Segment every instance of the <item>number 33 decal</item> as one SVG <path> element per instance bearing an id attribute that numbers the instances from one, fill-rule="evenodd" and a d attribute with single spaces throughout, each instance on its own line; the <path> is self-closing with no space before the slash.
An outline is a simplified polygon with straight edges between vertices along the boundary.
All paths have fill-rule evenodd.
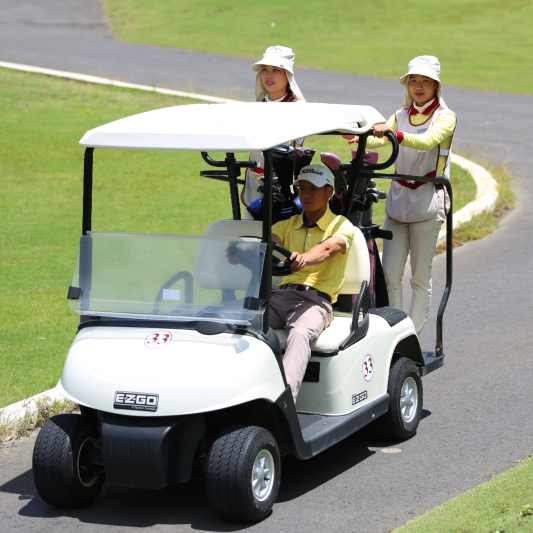
<path id="1" fill-rule="evenodd" d="M 373 358 L 369 355 L 366 355 L 363 362 L 362 369 L 362 373 L 364 378 L 367 382 L 371 380 L 374 374 L 374 362 Z"/>
<path id="2" fill-rule="evenodd" d="M 173 338 L 170 332 L 164 330 L 160 330 L 152 333 L 145 339 L 144 344 L 146 348 L 153 349 L 157 349 L 162 347 L 166 345 Z"/>

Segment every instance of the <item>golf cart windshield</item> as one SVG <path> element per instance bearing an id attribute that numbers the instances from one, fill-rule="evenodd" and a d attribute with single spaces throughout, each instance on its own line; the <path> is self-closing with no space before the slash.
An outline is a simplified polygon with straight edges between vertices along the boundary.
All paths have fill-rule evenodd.
<path id="1" fill-rule="evenodd" d="M 259 290 L 265 255 L 266 245 L 253 238 L 124 234 L 91 232 L 82 237 L 73 282 L 73 288 L 78 288 L 78 299 L 70 299 L 70 307 L 83 316 L 177 321 L 206 320 L 241 325 L 255 325 L 260 329 L 264 308 L 259 306 Z"/>

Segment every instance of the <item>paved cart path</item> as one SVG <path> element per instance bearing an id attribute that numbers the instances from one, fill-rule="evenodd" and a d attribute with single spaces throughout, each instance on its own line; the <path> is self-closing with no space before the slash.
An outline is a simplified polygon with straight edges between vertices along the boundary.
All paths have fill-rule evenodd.
<path id="1" fill-rule="evenodd" d="M 37 497 L 31 475 L 31 454 L 36 433 L 0 451 L 0 531 L 132 532 L 144 527 L 149 532 L 182 531 L 295 531 L 383 533 L 483 482 L 533 452 L 533 425 L 527 422 L 533 407 L 533 383 L 531 310 L 533 242 L 532 194 L 527 172 L 533 167 L 533 135 L 529 123 L 533 113 L 533 97 L 445 88 L 446 101 L 460 116 L 455 146 L 466 155 L 484 153 L 495 160 L 510 159 L 516 178 L 519 208 L 505 219 L 502 228 L 482 241 L 468 244 L 455 252 L 454 287 L 445 318 L 446 367 L 425 378 L 424 416 L 418 434 L 408 442 L 394 444 L 400 453 L 384 453 L 385 444 L 370 440 L 362 431 L 311 460 L 302 462 L 286 457 L 282 462 L 283 482 L 273 515 L 262 523 L 251 526 L 229 524 L 219 520 L 208 510 L 202 485 L 199 481 L 158 492 L 105 488 L 96 503 L 84 510 L 60 511 L 47 506 Z M 122 80 L 251 100 L 253 81 L 249 60 L 116 42 L 109 33 L 98 0 L 0 0 L 0 60 L 117 78 Z M 297 80 L 310 101 L 361 103 L 376 106 L 386 117 L 395 110 L 403 94 L 397 82 L 322 71 L 297 69 Z M 438 256 L 434 268 L 436 293 L 443 287 L 444 256 Z M 422 339 L 427 348 L 433 344 L 436 302 Z"/>

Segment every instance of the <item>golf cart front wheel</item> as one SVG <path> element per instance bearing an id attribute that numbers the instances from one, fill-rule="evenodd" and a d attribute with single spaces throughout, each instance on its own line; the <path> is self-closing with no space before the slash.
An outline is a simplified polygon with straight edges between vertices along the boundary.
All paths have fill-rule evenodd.
<path id="1" fill-rule="evenodd" d="M 280 456 L 277 444 L 273 436 L 266 429 L 253 426 L 230 428 L 219 436 L 215 441 L 210 452 L 207 467 L 206 479 L 208 500 L 213 510 L 221 517 L 229 520 L 243 522 L 253 522 L 265 518 L 270 512 L 278 494 L 280 479 Z"/>
<path id="2" fill-rule="evenodd" d="M 422 413 L 423 396 L 422 381 L 416 364 L 408 358 L 401 357 L 393 361 L 390 369 L 388 385 L 389 403 L 389 408 L 387 413 L 379 418 L 369 426 L 369 430 L 374 436 L 388 440 L 405 440 L 410 438 L 416 433 Z"/>
<path id="3" fill-rule="evenodd" d="M 53 506 L 64 508 L 78 508 L 89 504 L 96 498 L 100 491 L 104 482 L 104 474 L 95 472 L 91 466 L 93 452 L 98 446 L 96 425 L 92 423 L 90 419 L 82 415 L 68 414 L 63 414 L 52 417 L 48 420 L 40 431 L 35 443 L 33 454 L 33 474 L 35 486 L 40 497 L 47 503 Z"/>

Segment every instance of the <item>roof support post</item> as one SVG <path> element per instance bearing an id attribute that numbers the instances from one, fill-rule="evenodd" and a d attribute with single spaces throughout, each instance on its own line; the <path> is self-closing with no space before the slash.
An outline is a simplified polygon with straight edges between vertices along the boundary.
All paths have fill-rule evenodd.
<path id="1" fill-rule="evenodd" d="M 344 206 L 342 215 L 348 219 L 350 215 L 354 197 L 359 184 L 359 174 L 364 171 L 363 165 L 367 139 L 369 132 L 359 135 L 359 141 L 356 156 L 349 167 L 347 176 L 350 180 L 350 182 L 347 194 L 346 202 Z M 357 191 L 360 195 L 365 191 Z"/>
<path id="2" fill-rule="evenodd" d="M 262 242 L 266 243 L 266 257 L 265 257 L 259 294 L 260 304 L 266 308 L 263 317 L 263 330 L 266 334 L 269 329 L 269 318 L 270 302 L 272 286 L 272 252 L 271 237 L 272 215 L 272 186 L 273 170 L 272 155 L 269 149 L 263 152 L 264 156 L 264 193 L 262 205 Z"/>
<path id="3" fill-rule="evenodd" d="M 89 147 L 85 149 L 84 161 L 83 194 L 82 237 L 80 241 L 79 276 L 79 286 L 82 287 L 82 292 L 80 304 L 81 309 L 85 310 L 89 309 L 90 294 L 92 283 L 92 238 L 86 234 L 91 231 L 92 215 L 92 200 L 93 178 L 93 156 L 94 148 Z"/>
<path id="4" fill-rule="evenodd" d="M 232 215 L 234 220 L 241 220 L 241 213 L 240 206 L 237 183 L 237 178 L 240 174 L 240 170 L 237 164 L 234 153 L 226 153 L 226 158 L 225 163 L 227 170 L 229 181 L 231 199 L 232 209 Z"/>
<path id="5" fill-rule="evenodd" d="M 93 156 L 94 148 L 89 147 L 85 149 L 84 162 L 83 189 L 83 207 L 82 230 L 82 235 L 86 235 L 91 230 L 92 216 L 92 200 L 93 178 Z"/>

